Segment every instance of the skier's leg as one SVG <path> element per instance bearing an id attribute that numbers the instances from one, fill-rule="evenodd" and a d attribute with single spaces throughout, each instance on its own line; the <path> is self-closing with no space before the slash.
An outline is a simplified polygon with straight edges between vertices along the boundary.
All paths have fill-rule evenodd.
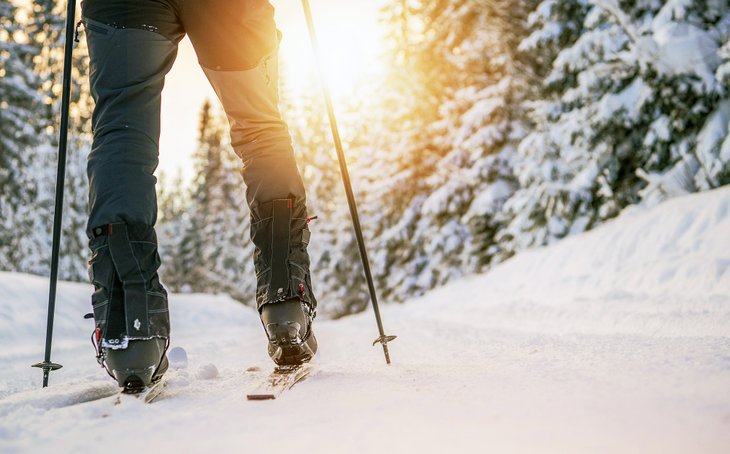
<path id="1" fill-rule="evenodd" d="M 90 217 L 87 228 L 92 254 L 88 273 L 95 288 L 92 303 L 97 329 L 98 359 L 122 386 L 143 386 L 161 375 L 167 367 L 164 353 L 169 335 L 169 317 L 166 291 L 160 283 L 157 271 L 160 265 L 154 226 L 157 212 L 154 171 L 158 162 L 158 146 L 160 130 L 160 98 L 165 76 L 172 66 L 183 31 L 172 8 L 164 2 L 153 2 L 138 0 L 84 0 L 83 10 L 90 60 L 90 89 L 96 103 L 92 119 L 94 139 L 88 161 Z"/>
<path id="2" fill-rule="evenodd" d="M 311 322 L 315 315 L 316 303 L 312 290 L 307 249 L 310 234 L 308 230 L 305 189 L 297 167 L 288 129 L 278 110 L 278 91 L 277 52 L 279 36 L 273 18 L 273 7 L 265 0 L 230 0 L 225 2 L 186 2 L 182 9 L 182 20 L 198 55 L 199 61 L 225 109 L 231 128 L 231 138 L 234 149 L 243 162 L 242 174 L 247 188 L 247 199 L 252 216 L 251 237 L 256 247 L 254 258 L 257 275 L 257 302 L 270 342 L 270 353 L 277 363 L 298 363 L 310 359 L 316 350 L 316 341 L 311 331 Z"/>

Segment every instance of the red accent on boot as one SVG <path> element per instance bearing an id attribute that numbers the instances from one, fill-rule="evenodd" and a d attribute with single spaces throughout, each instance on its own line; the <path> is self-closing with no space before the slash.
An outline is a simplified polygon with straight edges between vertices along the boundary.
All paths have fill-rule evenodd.
<path id="1" fill-rule="evenodd" d="M 99 325 L 97 325 L 94 332 L 93 339 L 93 344 L 95 348 L 96 352 L 96 357 L 98 362 L 103 365 L 100 359 L 103 357 L 101 345 L 101 330 Z"/>

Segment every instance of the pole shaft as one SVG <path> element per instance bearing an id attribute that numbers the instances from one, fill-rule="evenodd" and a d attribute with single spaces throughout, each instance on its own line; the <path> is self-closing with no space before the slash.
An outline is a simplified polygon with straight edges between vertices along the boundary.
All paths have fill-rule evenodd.
<path id="1" fill-rule="evenodd" d="M 62 84 L 62 100 L 60 116 L 59 146 L 55 196 L 55 202 L 50 280 L 47 325 L 44 362 L 50 365 L 55 308 L 62 223 L 63 200 L 65 180 L 70 98 L 73 42 L 76 0 L 68 0 L 67 8 L 65 38 L 63 77 Z M 48 386 L 49 369 L 44 367 L 43 388 Z"/>
<path id="2" fill-rule="evenodd" d="M 381 338 L 385 338 L 384 330 L 381 317 L 375 288 L 372 277 L 370 266 L 355 199 L 340 136 L 330 92 L 321 68 L 323 67 L 311 9 L 308 0 L 302 0 L 304 10 L 317 65 L 318 74 L 324 97 L 342 178 L 346 193 L 349 208 L 356 237 L 373 309 Z M 390 364 L 390 357 L 386 341 L 382 343 L 387 364 Z"/>

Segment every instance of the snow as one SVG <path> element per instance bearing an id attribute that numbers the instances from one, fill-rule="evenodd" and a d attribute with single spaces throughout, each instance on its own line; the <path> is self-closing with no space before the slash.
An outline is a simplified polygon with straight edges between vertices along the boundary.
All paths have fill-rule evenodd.
<path id="1" fill-rule="evenodd" d="M 717 55 L 718 45 L 708 33 L 696 27 L 686 23 L 676 23 L 668 22 L 656 27 L 655 38 L 659 45 L 659 57 L 667 68 L 671 68 L 675 74 L 696 74 L 707 86 L 712 86 L 715 82 L 715 70 L 719 65 L 721 61 Z"/>
<path id="2" fill-rule="evenodd" d="M 471 203 L 468 212 L 463 216 L 467 219 L 477 216 L 494 213 L 496 207 L 500 206 L 514 191 L 514 186 L 503 180 L 499 180 L 488 186 L 485 190 L 478 193 Z"/>
<path id="3" fill-rule="evenodd" d="M 730 127 L 730 98 L 722 101 L 714 112 L 709 115 L 703 128 L 698 135 L 697 140 L 697 153 L 702 162 L 714 162 L 713 156 L 721 153 L 714 151 L 720 149 L 722 143 L 728 136 L 728 131 Z M 721 171 L 721 166 L 719 162 L 715 162 L 715 166 L 720 168 L 719 170 L 709 169 L 711 173 L 718 173 Z M 721 156 L 721 162 L 726 162 L 730 156 Z"/>
<path id="4" fill-rule="evenodd" d="M 631 84 L 622 91 L 616 94 L 608 94 L 603 97 L 598 104 L 598 108 L 597 116 L 600 121 L 607 121 L 621 115 L 626 119 L 628 124 L 637 120 L 645 103 L 652 99 L 652 90 L 640 79 L 635 79 Z"/>
<path id="5" fill-rule="evenodd" d="M 650 64 L 659 71 L 668 74 L 695 74 L 708 88 L 715 85 L 715 70 L 722 61 L 717 53 L 718 47 L 716 40 L 705 30 L 686 22 L 687 9 L 691 2 L 687 0 L 671 0 L 666 2 L 651 23 L 651 35 L 644 35 L 639 28 L 614 0 L 595 3 L 596 5 L 612 14 L 633 43 L 633 48 L 622 57 L 628 62 L 637 61 L 643 64 Z M 725 10 L 719 5 L 713 5 L 716 14 L 721 14 Z"/>
<path id="6" fill-rule="evenodd" d="M 171 296 L 173 347 L 185 347 L 188 357 L 184 362 L 176 351 L 165 398 L 151 405 L 131 401 L 114 407 L 108 399 L 92 400 L 114 392 L 114 385 L 96 365 L 88 338 L 93 324 L 81 317 L 88 309 L 89 286 L 62 282 L 59 287 L 53 360 L 65 366 L 51 375 L 51 387 L 39 390 L 41 372 L 28 366 L 42 358 L 47 283 L 43 278 L 0 272 L 0 360 L 4 368 L 0 385 L 0 450 L 4 452 L 75 452 L 102 449 L 106 452 L 206 451 L 295 452 L 305 447 L 308 452 L 631 452 L 727 452 L 730 447 L 730 214 L 730 187 L 673 199 L 651 209 L 634 208 L 601 227 L 541 249 L 524 252 L 483 275 L 470 276 L 401 305 L 386 305 L 382 310 L 387 333 L 400 335 L 391 345 L 393 365 L 385 366 L 380 350 L 369 345 L 376 335 L 372 315 L 365 313 L 338 320 L 319 320 L 315 326 L 322 352 L 315 361 L 319 372 L 274 402 L 247 402 L 245 394 L 270 367 L 263 332 L 255 312 L 227 297 L 196 294 Z"/>

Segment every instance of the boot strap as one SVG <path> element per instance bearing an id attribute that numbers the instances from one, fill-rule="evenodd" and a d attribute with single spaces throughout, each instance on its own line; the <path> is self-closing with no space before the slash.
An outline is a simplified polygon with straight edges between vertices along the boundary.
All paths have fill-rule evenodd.
<path id="1" fill-rule="evenodd" d="M 271 264 L 271 281 L 269 287 L 269 301 L 278 301 L 289 297 L 290 289 L 289 268 L 288 261 L 290 245 L 291 220 L 293 204 L 293 200 L 289 199 L 279 199 L 273 201 L 272 215 Z"/>
<path id="2" fill-rule="evenodd" d="M 149 337 L 148 305 L 146 283 L 130 242 L 126 224 L 120 223 L 108 225 L 108 245 L 112 260 L 124 290 L 126 322 L 126 334 L 131 337 Z"/>

